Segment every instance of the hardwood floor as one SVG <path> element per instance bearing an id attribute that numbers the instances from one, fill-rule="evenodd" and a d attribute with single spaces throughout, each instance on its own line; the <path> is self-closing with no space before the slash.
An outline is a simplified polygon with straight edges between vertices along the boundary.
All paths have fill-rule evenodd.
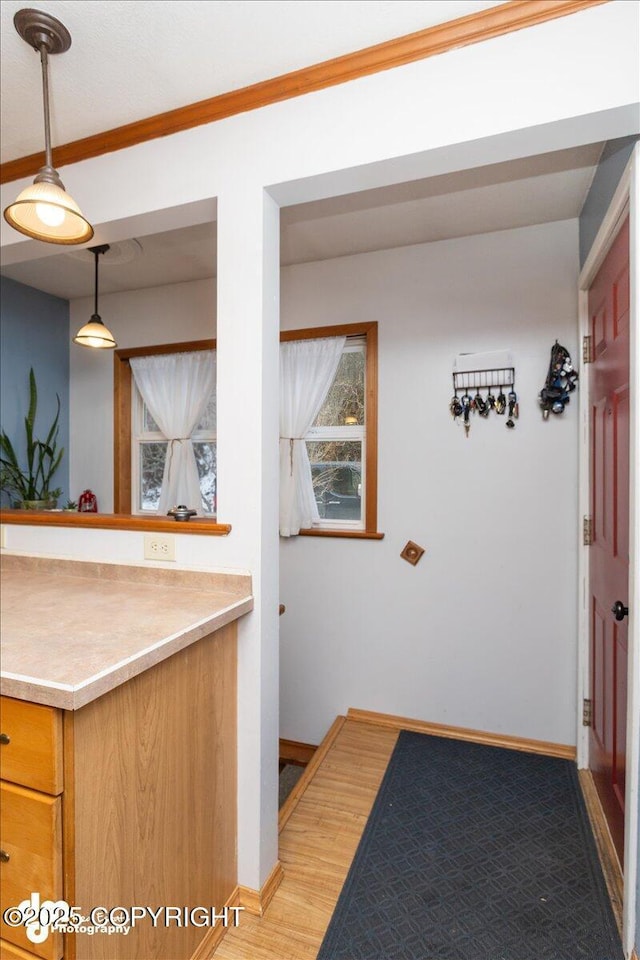
<path id="1" fill-rule="evenodd" d="M 214 954 L 215 960 L 315 960 L 319 948 L 375 798 L 398 735 L 397 731 L 370 724 L 341 718 L 332 728 L 332 739 L 319 747 L 317 762 L 310 764 L 291 801 L 298 801 L 281 815 L 279 857 L 284 869 L 284 878 L 264 916 L 260 918 L 242 914 L 238 928 L 230 928 Z"/>
<path id="2" fill-rule="evenodd" d="M 315 960 L 327 927 L 398 736 L 398 730 L 382 723 L 372 723 L 350 717 L 337 719 L 280 811 L 279 856 L 285 875 L 263 917 L 241 913 L 239 927 L 229 929 L 212 956 L 217 960 Z M 621 923 L 622 877 L 612 858 L 600 815 L 591 795 L 593 791 L 586 771 L 580 771 L 580 777 L 616 919 Z"/>
<path id="3" fill-rule="evenodd" d="M 618 930 L 622 933 L 623 902 L 624 890 L 623 875 L 612 838 L 610 834 L 597 790 L 590 770 L 579 770 L 579 777 L 582 790 L 599 856 L 600 862 L 607 887 Z"/>

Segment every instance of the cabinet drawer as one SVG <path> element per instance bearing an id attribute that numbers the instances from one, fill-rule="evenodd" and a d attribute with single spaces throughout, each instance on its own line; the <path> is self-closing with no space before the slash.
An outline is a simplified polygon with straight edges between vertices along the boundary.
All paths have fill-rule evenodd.
<path id="1" fill-rule="evenodd" d="M 0 939 L 0 960 L 35 960 L 36 955 L 30 952 L 25 951 L 18 947 Z"/>
<path id="2" fill-rule="evenodd" d="M 0 769 L 1 779 L 26 786 L 39 791 L 56 795 L 61 793 L 63 788 L 62 763 L 62 712 L 54 708 L 2 696 L 0 700 L 0 733 L 4 735 L 0 744 Z"/>
<path id="3" fill-rule="evenodd" d="M 31 898 L 32 893 L 39 894 L 40 902 L 62 900 L 63 891 L 61 826 L 62 798 L 44 795 L 9 783 L 1 783 L 0 788 L 0 846 L 8 856 L 7 862 L 1 862 L 0 913 Z M 47 960 L 58 960 L 62 953 L 62 936 L 58 933 L 50 934 L 42 944 L 34 944 L 28 939 L 24 926 L 10 927 L 1 920 L 0 933 L 3 939 Z"/>

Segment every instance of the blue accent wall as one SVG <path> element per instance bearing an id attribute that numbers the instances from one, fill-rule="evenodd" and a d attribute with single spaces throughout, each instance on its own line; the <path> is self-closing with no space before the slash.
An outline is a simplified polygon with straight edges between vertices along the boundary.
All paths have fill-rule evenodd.
<path id="1" fill-rule="evenodd" d="M 19 459 L 24 462 L 25 449 L 24 422 L 29 402 L 29 369 L 33 365 L 38 391 L 38 407 L 35 428 L 35 437 L 45 439 L 55 415 L 57 392 L 61 402 L 58 443 L 65 451 L 60 466 L 53 479 L 53 486 L 63 488 L 62 498 L 68 497 L 69 474 L 69 301 L 42 292 L 2 276 L 0 283 L 0 423 L 12 441 Z M 7 498 L 3 493 L 2 503 L 7 506 Z"/>
<path id="2" fill-rule="evenodd" d="M 610 204 L 621 177 L 626 167 L 638 137 L 631 136 L 609 141 L 605 145 L 592 184 L 581 211 L 579 223 L 580 266 L 584 265 L 597 233 Z"/>

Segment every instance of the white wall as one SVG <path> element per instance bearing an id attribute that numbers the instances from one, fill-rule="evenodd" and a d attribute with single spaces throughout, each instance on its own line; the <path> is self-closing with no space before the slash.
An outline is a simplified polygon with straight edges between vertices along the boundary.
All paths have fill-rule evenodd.
<path id="1" fill-rule="evenodd" d="M 72 344 L 70 348 L 70 434 L 70 496 L 75 500 L 87 486 L 96 494 L 101 512 L 113 512 L 113 356 L 110 351 L 88 350 Z M 216 288 L 214 279 L 101 295 L 99 306 L 102 318 L 114 335 L 120 348 L 211 338 L 215 336 Z M 80 298 L 70 302 L 70 340 L 93 312 L 93 298 Z"/>
<path id="2" fill-rule="evenodd" d="M 429 720 L 567 743 L 575 743 L 577 406 L 574 400 L 562 417 L 542 423 L 535 398 L 545 378 L 550 345 L 557 336 L 576 356 L 577 222 L 571 221 L 282 269 L 282 327 L 289 328 L 376 319 L 380 326 L 379 526 L 386 538 L 381 542 L 316 539 L 281 540 L 281 598 L 288 610 L 281 622 L 281 735 L 291 739 L 318 743 L 337 714 L 355 706 Z M 123 347 L 215 336 L 215 280 L 104 295 L 100 311 Z M 72 348 L 72 472 L 74 493 L 90 485 L 104 510 L 112 509 L 112 358 L 102 353 Z M 459 352 L 508 347 L 515 352 L 522 415 L 514 432 L 505 430 L 504 420 L 474 421 L 468 442 L 448 414 L 452 358 Z M 409 567 L 398 555 L 408 538 L 428 549 L 417 568 Z M 71 328 L 81 323 L 92 305 L 85 299 L 71 302 Z M 182 560 L 203 563 L 181 536 L 176 542 Z"/>
<path id="3" fill-rule="evenodd" d="M 282 275 L 282 324 L 284 328 L 372 320 L 379 321 L 379 529 L 386 537 L 381 541 L 304 538 L 281 540 L 281 598 L 287 609 L 281 620 L 281 736 L 318 743 L 336 716 L 351 706 L 478 729 L 573 744 L 576 736 L 576 684 L 577 400 L 561 416 L 543 423 L 536 398 L 546 376 L 551 345 L 557 337 L 576 361 L 578 244 L 577 221 L 564 222 L 289 267 Z M 514 430 L 505 429 L 505 416 L 473 421 L 469 439 L 449 415 L 452 362 L 457 353 L 506 347 L 514 350 L 521 415 Z M 398 556 L 409 538 L 427 549 L 416 568 Z"/>

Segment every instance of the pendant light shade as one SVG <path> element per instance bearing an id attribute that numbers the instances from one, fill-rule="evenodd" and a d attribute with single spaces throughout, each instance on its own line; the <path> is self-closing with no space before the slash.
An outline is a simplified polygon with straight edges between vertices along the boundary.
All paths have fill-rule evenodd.
<path id="1" fill-rule="evenodd" d="M 57 171 L 53 168 L 50 138 L 49 97 L 48 88 L 48 55 L 66 51 L 71 45 L 70 34 L 61 22 L 44 12 L 32 9 L 25 9 L 17 12 L 14 17 L 14 25 L 19 35 L 40 54 L 42 69 L 45 137 L 45 164 L 39 171 L 32 184 L 20 193 L 16 200 L 4 212 L 4 217 L 13 228 L 29 237 L 47 242 L 61 244 L 78 244 L 90 241 L 95 231 L 82 214 L 76 202 L 67 194 Z"/>
<path id="2" fill-rule="evenodd" d="M 117 345 L 115 339 L 98 314 L 98 262 L 100 254 L 106 253 L 110 248 L 108 244 L 89 248 L 95 259 L 94 312 L 88 323 L 82 326 L 72 341 L 79 345 L 96 349 L 114 349 Z"/>
<path id="3" fill-rule="evenodd" d="M 111 333 L 98 315 L 93 315 L 90 321 L 81 328 L 73 339 L 73 342 L 82 346 L 98 349 L 114 349 L 117 345 Z"/>
<path id="4" fill-rule="evenodd" d="M 346 408 L 343 421 L 345 425 L 350 426 L 357 425 L 359 421 L 358 410 L 355 402 L 350 402 Z"/>
<path id="5" fill-rule="evenodd" d="M 90 240 L 94 234 L 93 229 L 83 216 L 77 204 L 66 192 L 62 186 L 46 181 L 40 181 L 36 178 L 34 183 L 21 192 L 14 203 L 4 211 L 5 218 L 10 225 L 20 232 L 30 237 L 48 242 L 60 244 L 78 244 Z"/>

